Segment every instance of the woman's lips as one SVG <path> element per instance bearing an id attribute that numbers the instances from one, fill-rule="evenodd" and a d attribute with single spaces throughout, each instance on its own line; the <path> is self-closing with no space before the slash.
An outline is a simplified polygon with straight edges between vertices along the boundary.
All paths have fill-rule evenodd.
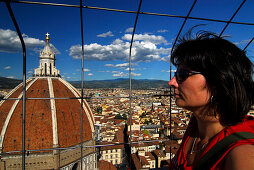
<path id="1" fill-rule="evenodd" d="M 176 93 L 174 94 L 175 98 L 180 98 L 180 94 Z"/>

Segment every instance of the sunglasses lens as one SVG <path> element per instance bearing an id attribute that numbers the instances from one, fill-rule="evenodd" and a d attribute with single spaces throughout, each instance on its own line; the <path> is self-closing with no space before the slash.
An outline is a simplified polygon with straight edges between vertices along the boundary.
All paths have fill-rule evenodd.
<path id="1" fill-rule="evenodd" d="M 201 72 L 195 71 L 190 71 L 182 69 L 181 70 L 177 70 L 175 73 L 175 76 L 178 83 L 181 83 L 185 81 L 188 77 L 193 75 L 196 74 L 203 74 Z"/>
<path id="2" fill-rule="evenodd" d="M 188 77 L 189 76 L 188 71 L 184 70 L 180 70 L 175 72 L 176 79 L 178 82 L 182 82 L 186 80 Z"/>

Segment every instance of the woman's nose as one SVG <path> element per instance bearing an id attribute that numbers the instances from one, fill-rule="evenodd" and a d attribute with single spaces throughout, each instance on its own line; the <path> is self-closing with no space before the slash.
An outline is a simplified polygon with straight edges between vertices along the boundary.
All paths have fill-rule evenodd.
<path id="1" fill-rule="evenodd" d="M 174 76 L 168 83 L 169 86 L 172 87 L 177 87 L 178 85 L 177 80 L 176 82 L 176 77 Z"/>

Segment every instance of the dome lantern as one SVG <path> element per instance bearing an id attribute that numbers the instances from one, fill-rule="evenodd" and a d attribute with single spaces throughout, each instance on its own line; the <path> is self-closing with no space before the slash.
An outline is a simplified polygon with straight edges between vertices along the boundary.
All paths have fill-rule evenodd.
<path id="1" fill-rule="evenodd" d="M 49 36 L 51 34 L 47 33 L 46 36 L 46 44 L 44 48 L 40 54 L 39 60 L 40 58 L 39 68 L 35 69 L 34 72 L 34 76 L 43 76 L 58 77 L 60 76 L 60 72 L 57 68 L 56 70 L 55 61 L 55 54 L 51 48 L 49 42 L 50 39 Z"/>

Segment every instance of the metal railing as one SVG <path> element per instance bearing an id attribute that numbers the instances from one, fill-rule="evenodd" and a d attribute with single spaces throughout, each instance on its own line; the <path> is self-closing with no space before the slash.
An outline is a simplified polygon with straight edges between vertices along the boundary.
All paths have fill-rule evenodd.
<path id="1" fill-rule="evenodd" d="M 80 5 L 65 4 L 61 4 L 52 2 L 50 3 L 29 1 L 7 0 L 0 0 L 0 2 L 5 2 L 7 8 L 11 17 L 21 42 L 23 51 L 23 94 L 22 98 L 14 98 L 2 99 L 5 100 L 22 100 L 23 104 L 22 129 L 22 151 L 4 152 L 0 155 L 14 153 L 18 153 L 22 152 L 22 169 L 25 169 L 25 157 L 27 152 L 37 151 L 56 150 L 63 150 L 68 149 L 81 148 L 81 162 L 82 162 L 83 153 L 83 148 L 96 147 L 117 145 L 128 144 L 130 145 L 141 142 L 155 142 L 153 141 L 140 141 L 138 142 L 132 141 L 132 135 L 130 130 L 130 142 L 125 143 L 101 145 L 89 146 L 83 146 L 83 133 L 81 128 L 80 136 L 81 140 L 81 145 L 79 146 L 63 148 L 53 148 L 37 150 L 26 150 L 25 145 L 25 138 L 26 140 L 25 131 L 25 116 L 26 100 L 53 99 L 81 99 L 81 117 L 83 117 L 83 99 L 97 99 L 120 98 L 129 98 L 130 108 L 130 127 L 131 125 L 132 109 L 131 104 L 133 98 L 153 97 L 160 96 L 170 97 L 170 107 L 169 111 L 170 119 L 171 124 L 171 117 L 172 93 L 170 88 L 170 95 L 150 95 L 132 96 L 132 74 L 131 69 L 132 59 L 132 45 L 135 38 L 135 31 L 137 26 L 138 20 L 139 15 L 150 15 L 159 17 L 163 17 L 184 19 L 176 37 L 171 50 L 171 54 L 182 31 L 188 19 L 189 20 L 196 20 L 213 22 L 222 23 L 226 23 L 225 27 L 221 30 L 220 35 L 221 37 L 230 24 L 247 25 L 254 26 L 254 23 L 238 22 L 232 21 L 237 14 L 241 9 L 244 4 L 245 4 L 246 0 L 243 0 L 240 5 L 229 20 L 222 20 L 207 18 L 195 17 L 191 17 L 190 15 L 193 9 L 196 4 L 197 0 L 194 1 L 191 7 L 186 16 L 157 13 L 154 13 L 142 11 L 142 0 L 140 0 L 137 11 L 124 10 L 118 9 L 105 8 L 101 7 L 87 6 L 80 0 Z M 81 79 L 81 98 L 27 98 L 26 95 L 26 49 L 24 41 L 20 31 L 19 26 L 12 11 L 11 3 L 18 3 L 34 5 L 41 5 L 57 7 L 79 8 L 80 12 L 81 43 L 82 45 L 82 57 L 81 66 L 82 70 Z M 108 97 L 85 97 L 83 92 L 84 86 L 84 57 L 85 53 L 84 48 L 84 34 L 83 21 L 83 9 L 109 11 L 119 13 L 125 13 L 136 14 L 136 18 L 134 24 L 130 46 L 129 53 L 129 96 L 122 96 L 118 97 L 114 96 Z M 252 38 L 243 49 L 244 51 L 252 43 L 254 38 Z M 171 80 L 172 66 L 170 63 L 170 78 Z M 81 127 L 83 127 L 83 119 L 81 119 Z M 172 131 L 171 125 L 169 130 Z M 82 164 L 81 164 L 81 169 L 83 169 Z M 171 146 L 169 151 L 171 152 Z M 171 160 L 171 153 L 170 157 Z"/>

